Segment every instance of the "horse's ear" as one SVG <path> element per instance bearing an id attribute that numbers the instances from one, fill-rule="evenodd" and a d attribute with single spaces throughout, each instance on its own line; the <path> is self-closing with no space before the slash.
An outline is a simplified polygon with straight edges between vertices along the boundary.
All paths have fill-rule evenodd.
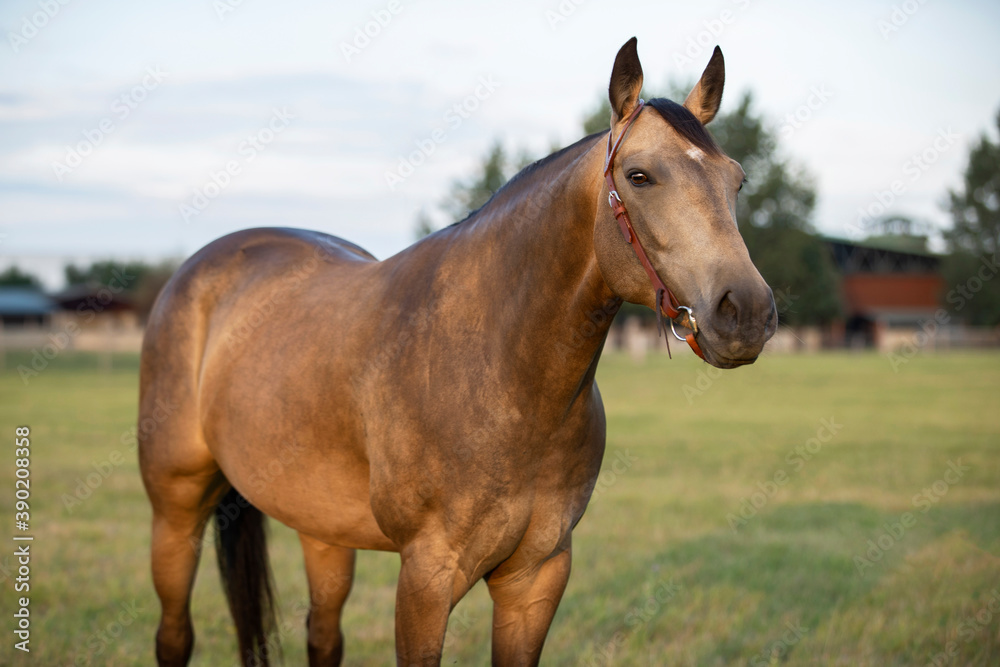
<path id="1" fill-rule="evenodd" d="M 609 86 L 609 96 L 612 112 L 612 126 L 623 118 L 627 117 L 634 109 L 638 101 L 643 81 L 643 74 L 636 47 L 637 39 L 633 37 L 621 47 L 616 57 Z"/>
<path id="2" fill-rule="evenodd" d="M 717 45 L 709 62 L 700 79 L 684 101 L 684 106 L 705 125 L 715 117 L 721 103 L 725 79 L 725 68 L 723 54 Z"/>

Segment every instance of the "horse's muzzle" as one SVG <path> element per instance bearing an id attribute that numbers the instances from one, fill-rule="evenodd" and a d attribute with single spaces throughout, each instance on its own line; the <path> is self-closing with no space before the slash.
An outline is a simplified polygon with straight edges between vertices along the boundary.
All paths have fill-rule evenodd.
<path id="1" fill-rule="evenodd" d="M 715 300 L 696 312 L 705 312 L 708 316 L 699 316 L 701 332 L 698 339 L 707 362 L 720 368 L 732 368 L 753 363 L 762 351 L 765 343 L 773 336 L 777 328 L 778 317 L 771 289 L 762 280 L 757 284 L 726 289 Z"/>

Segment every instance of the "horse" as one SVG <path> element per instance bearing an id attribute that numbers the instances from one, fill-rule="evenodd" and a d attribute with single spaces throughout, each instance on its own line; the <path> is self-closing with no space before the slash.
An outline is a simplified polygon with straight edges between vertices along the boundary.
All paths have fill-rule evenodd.
<path id="1" fill-rule="evenodd" d="M 467 219 L 438 231 L 382 262 L 350 242 L 323 233 L 285 228 L 250 229 L 223 236 L 191 256 L 165 285 L 150 315 L 142 349 L 140 377 L 140 471 L 152 508 L 152 580 L 162 608 L 154 645 L 158 665 L 187 665 L 194 645 L 190 597 L 206 524 L 215 516 L 219 565 L 244 664 L 266 664 L 273 655 L 273 592 L 267 561 L 265 521 L 269 516 L 299 532 L 308 583 L 307 650 L 310 665 L 338 665 L 344 655 L 340 614 L 351 587 L 356 549 L 392 551 L 401 556 L 395 610 L 395 650 L 398 665 L 439 665 L 450 611 L 475 583 L 484 579 L 493 603 L 491 650 L 494 665 L 535 665 L 570 575 L 572 534 L 595 487 L 605 447 L 606 421 L 595 373 L 610 326 L 623 300 L 648 306 L 709 364 L 724 369 L 753 363 L 778 324 L 772 292 L 753 265 L 737 227 L 734 208 L 745 174 L 705 130 L 721 103 L 726 68 L 719 47 L 682 105 L 666 99 L 641 100 L 642 69 L 633 37 L 615 57 L 609 88 L 611 130 L 593 134 L 525 168 Z"/>

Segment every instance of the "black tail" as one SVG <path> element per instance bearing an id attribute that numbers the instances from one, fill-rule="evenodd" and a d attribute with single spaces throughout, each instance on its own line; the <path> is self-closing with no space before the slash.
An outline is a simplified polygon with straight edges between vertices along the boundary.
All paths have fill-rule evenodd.
<path id="1" fill-rule="evenodd" d="M 242 661 L 244 665 L 268 667 L 270 657 L 277 652 L 277 636 L 269 640 L 275 626 L 273 582 L 267 553 L 265 515 L 251 504 L 234 487 L 224 496 L 215 509 L 215 523 L 216 547 L 222 583 L 236 627 Z"/>

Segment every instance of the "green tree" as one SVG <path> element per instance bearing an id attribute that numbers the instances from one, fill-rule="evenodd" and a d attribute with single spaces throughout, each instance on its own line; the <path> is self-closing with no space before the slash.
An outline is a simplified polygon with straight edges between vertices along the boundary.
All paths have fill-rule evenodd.
<path id="1" fill-rule="evenodd" d="M 41 290 L 42 286 L 40 281 L 36 276 L 22 271 L 16 266 L 12 266 L 0 274 L 0 286 L 13 287 L 28 287 Z"/>
<path id="2" fill-rule="evenodd" d="M 482 160 L 471 178 L 465 179 L 456 179 L 452 184 L 449 193 L 438 206 L 451 222 L 458 222 L 485 204 L 508 180 L 525 166 L 534 160 L 530 153 L 522 149 L 514 160 L 510 158 L 499 140 L 495 140 L 488 153 Z M 425 210 L 421 210 L 417 217 L 415 228 L 415 236 L 419 239 L 435 231 L 435 224 L 431 217 Z M 558 150 L 557 145 L 552 151 Z"/>
<path id="3" fill-rule="evenodd" d="M 751 258 L 775 293 L 781 320 L 790 325 L 817 324 L 829 321 L 841 315 L 838 284 L 839 278 L 825 242 L 815 233 L 811 222 L 816 200 L 815 184 L 809 173 L 779 156 L 777 136 L 762 116 L 754 111 L 752 93 L 746 92 L 734 111 L 718 116 L 709 127 L 715 137 L 728 154 L 744 166 L 748 180 L 738 199 L 737 219 Z"/>
<path id="4" fill-rule="evenodd" d="M 458 222 L 483 205 L 506 183 L 513 174 L 512 166 L 500 140 L 495 140 L 488 153 L 482 160 L 471 178 L 465 179 L 457 179 L 452 183 L 449 194 L 441 201 L 439 207 L 452 222 Z M 436 231 L 436 227 L 430 215 L 423 208 L 418 215 L 415 225 L 415 235 L 418 240 Z"/>
<path id="5" fill-rule="evenodd" d="M 141 321 L 145 321 L 161 289 L 177 268 L 177 263 L 170 260 L 155 265 L 140 261 L 122 262 L 111 260 L 101 260 L 86 266 L 67 265 L 64 270 L 67 286 L 83 285 L 121 288 L 121 292 L 133 305 Z"/>
<path id="6" fill-rule="evenodd" d="M 947 300 L 955 313 L 972 324 L 981 325 L 1000 325 L 1000 282 L 997 278 L 997 256 L 1000 249 L 1000 142 L 992 142 L 988 134 L 984 133 L 971 149 L 961 189 L 949 191 L 947 206 L 953 220 L 953 227 L 944 234 L 950 253 L 944 262 L 943 271 L 951 297 Z M 995 118 L 996 128 L 1000 133 L 1000 111 Z"/>
<path id="7" fill-rule="evenodd" d="M 610 126 L 611 108 L 607 95 L 602 95 L 595 107 L 583 118 L 582 125 L 584 134 L 588 136 L 595 133 L 608 130 Z M 639 95 L 644 99 L 646 99 L 645 89 Z"/>
<path id="8" fill-rule="evenodd" d="M 486 203 L 507 181 L 512 174 L 507 173 L 510 167 L 508 158 L 500 141 L 496 140 L 493 144 L 478 171 L 470 180 L 454 182 L 449 196 L 442 204 L 442 208 L 456 221 L 463 219 Z"/>
<path id="9" fill-rule="evenodd" d="M 104 260 L 95 262 L 88 266 L 78 267 L 72 264 L 66 266 L 64 270 L 67 286 L 81 285 L 100 286 L 116 285 L 120 286 L 126 291 L 133 289 L 137 283 L 152 267 L 143 262 L 119 262 L 111 260 Z"/>
<path id="10" fill-rule="evenodd" d="M 421 209 L 420 213 L 418 214 L 415 229 L 416 238 L 419 239 L 424 237 L 434 232 L 435 229 L 433 221 L 424 209 Z"/>

